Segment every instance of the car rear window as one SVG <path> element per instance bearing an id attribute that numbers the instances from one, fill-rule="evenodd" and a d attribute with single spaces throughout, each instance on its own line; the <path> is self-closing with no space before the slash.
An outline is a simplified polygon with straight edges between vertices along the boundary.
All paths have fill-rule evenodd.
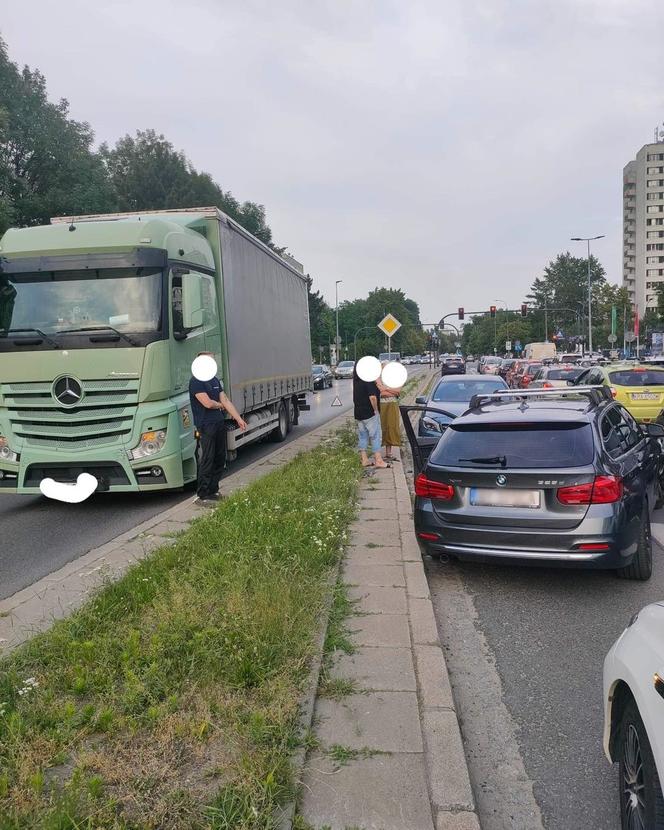
<path id="1" fill-rule="evenodd" d="M 553 369 L 548 371 L 546 377 L 552 380 L 574 380 L 580 376 L 583 371 L 582 367 L 573 369 Z"/>
<path id="2" fill-rule="evenodd" d="M 431 456 L 431 463 L 449 467 L 479 468 L 493 465 L 480 462 L 474 463 L 466 459 L 490 459 L 504 457 L 506 468 L 556 468 L 585 466 L 592 463 L 594 450 L 592 430 L 588 422 L 554 423 L 544 422 L 537 424 L 518 423 L 502 424 L 452 424 L 446 431 Z"/>
<path id="3" fill-rule="evenodd" d="M 439 383 L 434 393 L 432 400 L 435 402 L 441 402 L 445 401 L 454 402 L 469 402 L 473 395 L 480 394 L 487 394 L 507 388 L 507 385 L 499 378 L 488 380 L 462 380 L 451 382 L 444 382 Z"/>
<path id="4" fill-rule="evenodd" d="M 623 386 L 641 386 L 664 385 L 664 371 L 633 369 L 614 371 L 609 373 L 610 381 L 616 385 Z"/>

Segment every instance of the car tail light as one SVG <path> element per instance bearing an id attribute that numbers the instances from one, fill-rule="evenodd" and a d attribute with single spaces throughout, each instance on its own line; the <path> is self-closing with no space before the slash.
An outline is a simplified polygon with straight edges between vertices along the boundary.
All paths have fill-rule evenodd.
<path id="1" fill-rule="evenodd" d="M 415 480 L 415 492 L 416 496 L 434 499 L 449 501 L 455 496 L 455 491 L 453 486 L 428 479 L 422 472 Z"/>
<path id="2" fill-rule="evenodd" d="M 543 383 L 543 388 L 554 388 L 553 384 L 547 381 Z"/>
<path id="3" fill-rule="evenodd" d="M 557 492 L 558 501 L 565 505 L 578 505 L 605 504 L 617 502 L 622 496 L 623 490 L 622 479 L 612 476 L 596 476 L 594 481 L 585 484 L 559 488 Z"/>
<path id="4" fill-rule="evenodd" d="M 425 541 L 436 541 L 440 538 L 438 534 L 434 533 L 424 532 L 418 532 L 418 537 Z"/>
<path id="5" fill-rule="evenodd" d="M 605 543 L 584 543 L 578 545 L 577 549 L 580 551 L 602 551 L 609 550 L 610 548 L 609 544 Z"/>
<path id="6" fill-rule="evenodd" d="M 613 398 L 615 399 L 617 396 L 618 392 L 616 388 L 614 387 L 610 387 L 610 391 Z"/>

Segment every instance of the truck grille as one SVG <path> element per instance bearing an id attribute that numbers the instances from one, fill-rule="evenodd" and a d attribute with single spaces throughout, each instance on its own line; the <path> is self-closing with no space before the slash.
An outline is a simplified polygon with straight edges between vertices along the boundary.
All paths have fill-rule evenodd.
<path id="1" fill-rule="evenodd" d="M 21 439 L 26 448 L 33 447 L 69 450 L 78 450 L 122 443 L 132 430 L 134 412 L 138 402 L 139 380 L 106 379 L 82 381 L 83 399 L 76 408 L 64 408 L 51 395 L 52 382 L 28 382 L 0 384 L 0 392 L 8 412 L 11 429 L 15 435 Z"/>

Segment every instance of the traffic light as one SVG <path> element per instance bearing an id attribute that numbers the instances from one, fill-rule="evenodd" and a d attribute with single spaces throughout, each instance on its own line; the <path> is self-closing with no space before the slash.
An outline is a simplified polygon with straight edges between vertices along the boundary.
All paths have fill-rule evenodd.
<path id="1" fill-rule="evenodd" d="M 521 315 L 522 317 L 526 317 L 528 308 L 526 303 L 522 303 L 521 306 Z"/>
<path id="2" fill-rule="evenodd" d="M 494 305 L 490 306 L 490 314 L 491 318 L 495 318 L 496 316 L 496 307 L 497 306 Z"/>
<path id="3" fill-rule="evenodd" d="M 464 309 L 463 307 L 459 307 L 458 310 L 458 315 L 457 315 L 459 320 L 464 320 Z"/>

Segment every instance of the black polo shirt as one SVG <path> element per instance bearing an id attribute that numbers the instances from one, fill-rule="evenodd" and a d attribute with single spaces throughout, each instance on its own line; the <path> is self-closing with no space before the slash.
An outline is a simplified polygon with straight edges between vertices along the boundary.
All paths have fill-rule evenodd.
<path id="1" fill-rule="evenodd" d="M 219 379 L 215 377 L 209 381 L 202 381 L 192 377 L 189 384 L 189 390 L 191 407 L 195 426 L 199 429 L 203 427 L 223 421 L 225 417 L 225 413 L 223 409 L 207 409 L 195 398 L 196 394 L 205 392 L 211 400 L 219 401 L 220 394 L 224 391 L 223 385 Z"/>

